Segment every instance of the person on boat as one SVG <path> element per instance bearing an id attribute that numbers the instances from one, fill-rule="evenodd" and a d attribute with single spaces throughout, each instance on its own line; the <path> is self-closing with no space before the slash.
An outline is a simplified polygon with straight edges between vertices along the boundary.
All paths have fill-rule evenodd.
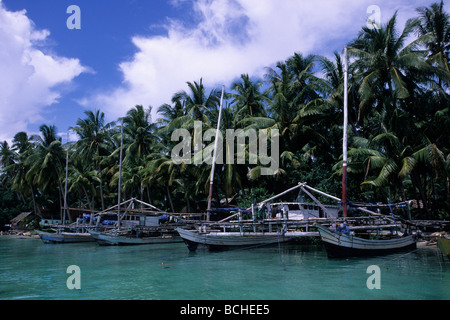
<path id="1" fill-rule="evenodd" d="M 345 222 L 341 223 L 337 223 L 336 229 L 336 233 L 337 232 L 341 234 L 350 235 L 350 231 L 349 227 L 345 224 Z"/>

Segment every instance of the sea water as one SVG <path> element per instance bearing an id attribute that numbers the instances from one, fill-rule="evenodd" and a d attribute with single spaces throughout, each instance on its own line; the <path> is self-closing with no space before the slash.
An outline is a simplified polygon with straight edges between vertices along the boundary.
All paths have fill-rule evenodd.
<path id="1" fill-rule="evenodd" d="M 39 239 L 14 239 L 0 236 L 0 300 L 320 300 L 439 300 L 450 299 L 450 263 L 440 257 L 435 247 L 421 248 L 415 251 L 368 258 L 329 259 L 322 245 L 287 244 L 217 252 L 200 249 L 192 254 L 183 243 L 124 247 L 102 247 L 94 243 L 54 245 L 43 244 Z M 68 278 L 74 275 L 67 271 L 70 266 L 78 267 L 79 289 L 70 289 Z M 378 266 L 379 289 L 369 289 L 368 280 L 372 276 L 370 266 Z"/>

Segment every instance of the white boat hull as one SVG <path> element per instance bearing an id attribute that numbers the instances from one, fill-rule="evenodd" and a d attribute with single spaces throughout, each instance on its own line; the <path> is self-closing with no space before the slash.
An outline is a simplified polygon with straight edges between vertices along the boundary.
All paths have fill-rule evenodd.
<path id="1" fill-rule="evenodd" d="M 339 257 L 365 255 L 375 255 L 391 253 L 397 251 L 417 248 L 416 247 L 416 241 L 415 236 L 411 235 L 387 240 L 373 240 L 365 239 L 352 235 L 340 234 L 322 226 L 318 226 L 321 238 L 330 257 Z"/>
<path id="2" fill-rule="evenodd" d="M 216 248 L 239 247 L 246 247 L 273 244 L 287 242 L 300 237 L 315 237 L 319 236 L 319 232 L 297 232 L 289 231 L 284 233 L 268 232 L 263 233 L 261 232 L 214 232 L 202 233 L 198 231 L 181 229 L 181 228 L 176 229 L 188 246 L 189 250 L 194 251 L 196 250 L 198 245 L 205 245 L 212 249 Z"/>

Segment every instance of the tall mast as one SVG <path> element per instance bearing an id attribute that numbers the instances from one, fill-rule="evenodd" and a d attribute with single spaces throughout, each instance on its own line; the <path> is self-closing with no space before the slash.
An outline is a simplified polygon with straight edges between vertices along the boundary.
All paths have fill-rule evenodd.
<path id="1" fill-rule="evenodd" d="M 347 164 L 348 158 L 347 152 L 348 128 L 348 59 L 347 46 L 345 46 L 344 51 L 344 114 L 343 137 L 343 164 L 342 187 L 342 201 L 343 215 L 345 219 L 347 216 L 347 168 L 348 162 Z"/>
<path id="2" fill-rule="evenodd" d="M 218 139 L 220 131 L 221 122 L 223 105 L 225 86 L 223 86 L 222 89 L 222 93 L 221 97 L 219 114 L 217 128 L 215 140 L 215 144 L 213 156 L 212 166 L 210 180 L 210 185 L 208 202 L 207 215 L 207 221 L 209 222 L 210 220 L 211 206 L 213 189 L 215 166 L 217 154 L 218 143 Z"/>
<path id="3" fill-rule="evenodd" d="M 67 144 L 66 163 L 65 182 L 64 204 L 64 214 L 62 224 L 65 225 L 66 218 L 66 214 L 69 215 L 68 208 L 67 198 L 68 180 L 68 173 L 69 155 L 69 131 L 67 134 Z"/>
<path id="4" fill-rule="evenodd" d="M 123 121 L 122 119 L 121 132 L 121 140 L 120 153 L 119 174 L 118 193 L 118 227 L 120 227 L 120 213 L 121 195 L 121 185 L 122 171 L 122 167 L 123 149 Z"/>

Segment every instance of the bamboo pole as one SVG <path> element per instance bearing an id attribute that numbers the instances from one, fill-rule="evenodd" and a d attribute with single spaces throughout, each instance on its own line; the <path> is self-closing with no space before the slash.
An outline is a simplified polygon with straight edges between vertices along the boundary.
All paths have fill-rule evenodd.
<path id="1" fill-rule="evenodd" d="M 258 202 L 258 207 L 263 207 L 261 206 L 268 202 L 277 198 L 281 197 L 283 195 L 288 193 L 305 185 L 305 183 L 299 183 L 298 185 L 283 192 L 271 198 L 265 200 L 259 203 Z"/>
<path id="2" fill-rule="evenodd" d="M 304 187 L 305 187 L 317 193 L 332 199 L 337 201 L 339 202 L 342 200 L 338 198 L 334 196 L 333 196 L 321 191 L 311 187 L 309 185 L 305 184 L 304 183 Z"/>
<path id="3" fill-rule="evenodd" d="M 347 166 L 348 156 L 347 152 L 348 128 L 348 59 L 347 46 L 345 46 L 344 51 L 344 74 L 345 72 L 344 79 L 344 115 L 343 138 L 343 165 L 342 188 L 342 201 L 343 215 L 345 219 L 347 216 Z"/>
<path id="4" fill-rule="evenodd" d="M 64 204 L 64 214 L 62 224 L 65 225 L 66 217 L 66 213 L 69 217 L 70 216 L 70 212 L 68 210 L 67 196 L 68 182 L 68 174 L 69 154 L 69 132 L 67 132 L 67 144 L 66 163 L 65 182 Z"/>
<path id="5" fill-rule="evenodd" d="M 301 185 L 301 190 L 309 196 L 318 206 L 322 208 L 322 209 L 326 214 L 328 218 L 332 218 L 332 215 L 330 213 L 323 204 L 319 201 L 309 192 L 302 186 Z"/>
<path id="6" fill-rule="evenodd" d="M 165 213 L 165 211 L 163 211 L 156 207 L 143 201 L 136 199 L 133 200 L 141 204 L 145 205 L 158 211 L 162 213 Z"/>
<path id="7" fill-rule="evenodd" d="M 121 134 L 121 139 L 119 167 L 119 174 L 118 193 L 118 227 L 120 227 L 120 209 L 121 203 L 120 205 L 121 197 L 121 185 L 122 171 L 123 151 L 123 121 L 122 119 Z"/>
<path id="8" fill-rule="evenodd" d="M 218 142 L 218 138 L 220 130 L 222 114 L 223 106 L 223 102 L 224 96 L 225 86 L 222 87 L 222 92 L 220 104 L 219 114 L 217 128 L 215 140 L 215 144 L 213 156 L 212 166 L 210 180 L 209 196 L 208 200 L 207 215 L 207 222 L 210 222 L 211 206 L 213 189 L 215 166 L 217 154 Z"/>

